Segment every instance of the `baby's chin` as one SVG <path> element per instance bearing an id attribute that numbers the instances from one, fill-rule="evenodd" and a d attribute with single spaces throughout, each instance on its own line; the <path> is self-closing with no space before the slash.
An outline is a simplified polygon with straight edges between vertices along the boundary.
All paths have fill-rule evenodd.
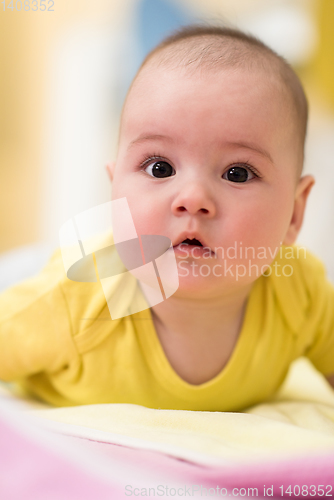
<path id="1" fill-rule="evenodd" d="M 251 285 L 257 278 L 253 276 L 247 276 L 236 279 L 235 277 L 229 276 L 216 276 L 212 273 L 206 276 L 204 275 L 207 269 L 200 271 L 199 269 L 193 274 L 185 275 L 184 270 L 179 277 L 179 286 L 177 290 L 172 296 L 175 298 L 207 299 L 228 296 L 235 292 Z"/>
<path id="2" fill-rule="evenodd" d="M 226 260 L 217 258 L 189 258 L 187 259 L 175 258 L 172 252 L 167 252 L 164 259 L 158 265 L 159 273 L 158 277 L 154 272 L 132 272 L 136 278 L 140 280 L 142 290 L 149 295 L 145 298 L 155 301 L 158 296 L 169 297 L 184 299 L 197 300 L 213 299 L 217 300 L 228 297 L 232 294 L 244 293 L 245 289 L 250 288 L 260 274 L 250 272 L 254 270 L 254 268 L 259 269 L 258 265 L 249 268 L 239 260 L 230 259 Z"/>

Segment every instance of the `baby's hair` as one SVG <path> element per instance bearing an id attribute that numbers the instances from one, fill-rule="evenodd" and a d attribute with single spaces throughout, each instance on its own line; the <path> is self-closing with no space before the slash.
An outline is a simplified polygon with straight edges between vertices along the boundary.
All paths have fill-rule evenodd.
<path id="1" fill-rule="evenodd" d="M 304 148 L 307 128 L 308 114 L 308 103 L 300 80 L 288 62 L 256 37 L 234 28 L 214 25 L 206 25 L 196 24 L 180 28 L 164 39 L 147 55 L 140 67 L 130 89 L 145 67 L 151 65 L 168 69 L 178 69 L 183 68 L 188 72 L 200 72 L 204 70 L 218 71 L 228 68 L 239 68 L 249 70 L 262 70 L 265 74 L 269 81 L 278 83 L 279 87 L 290 106 L 289 108 L 292 113 L 292 120 L 296 122 L 298 133 L 298 144 L 297 148 L 299 152 L 298 165 L 298 179 L 302 170 L 304 158 Z"/>

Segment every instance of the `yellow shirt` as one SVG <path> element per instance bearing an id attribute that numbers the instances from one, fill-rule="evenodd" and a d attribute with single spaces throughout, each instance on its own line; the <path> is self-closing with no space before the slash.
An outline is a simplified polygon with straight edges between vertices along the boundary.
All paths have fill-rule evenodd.
<path id="1" fill-rule="evenodd" d="M 238 411 L 262 401 L 271 396 L 283 382 L 291 362 L 303 354 L 308 357 L 324 375 L 334 374 L 334 288 L 326 279 L 323 264 L 307 250 L 306 259 L 302 251 L 299 258 L 288 258 L 283 245 L 271 267 L 272 275 L 259 277 L 255 282 L 248 298 L 243 325 L 234 350 L 227 364 L 219 374 L 209 381 L 199 385 L 191 385 L 180 378 L 168 362 L 155 330 L 150 309 L 112 321 L 100 283 L 78 283 L 67 279 L 59 249 L 39 275 L 0 294 L 0 379 L 17 382 L 24 390 L 56 406 L 109 403 L 132 403 L 152 408 L 215 411 Z M 292 276 L 277 276 L 284 265 L 292 266 Z M 288 266 L 285 274 L 291 274 Z M 293 246 L 295 255 L 298 247 Z"/>

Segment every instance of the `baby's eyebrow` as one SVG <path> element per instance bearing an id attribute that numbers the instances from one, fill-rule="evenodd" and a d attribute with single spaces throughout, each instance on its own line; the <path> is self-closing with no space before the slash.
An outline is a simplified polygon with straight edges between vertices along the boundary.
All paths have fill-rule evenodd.
<path id="1" fill-rule="evenodd" d="M 166 140 L 170 142 L 175 142 L 173 138 L 171 137 L 159 134 L 143 134 L 138 137 L 132 141 L 130 143 L 127 149 L 128 150 L 129 150 L 135 145 L 146 141 L 153 140 Z"/>
<path id="2" fill-rule="evenodd" d="M 256 144 L 247 142 L 223 142 L 222 146 L 232 146 L 247 149 L 249 149 L 258 153 L 270 160 L 270 162 L 274 164 L 273 160 L 270 154 L 265 150 Z"/>
<path id="3" fill-rule="evenodd" d="M 242 142 L 234 141 L 224 141 L 220 144 L 222 148 L 228 146 L 237 147 L 251 150 L 269 159 L 271 163 L 274 163 L 272 158 L 270 154 L 265 150 L 256 144 L 248 142 L 240 141 Z M 135 145 L 144 142 L 152 140 L 166 140 L 170 142 L 175 142 L 174 138 L 160 134 L 143 134 L 138 137 L 132 141 L 130 143 L 127 149 L 128 151 Z"/>

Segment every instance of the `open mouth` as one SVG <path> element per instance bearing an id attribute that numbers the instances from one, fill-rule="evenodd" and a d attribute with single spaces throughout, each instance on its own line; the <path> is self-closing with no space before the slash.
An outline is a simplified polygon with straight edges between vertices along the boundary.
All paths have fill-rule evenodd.
<path id="1" fill-rule="evenodd" d="M 197 246 L 203 246 L 201 242 L 198 240 L 194 238 L 195 239 L 190 239 L 189 238 L 185 239 L 182 243 L 183 244 L 185 244 Z"/>
<path id="2" fill-rule="evenodd" d="M 203 255 L 206 259 L 210 256 L 215 256 L 215 252 L 212 251 L 207 245 L 196 238 L 187 238 L 180 241 L 173 246 L 174 250 L 178 253 L 176 254 L 184 258 L 184 252 L 187 252 L 185 245 L 188 245 L 198 249 L 196 252 L 196 259 Z M 194 257 L 192 250 L 187 250 L 191 252 L 192 257 Z M 184 246 L 182 249 L 182 244 Z"/>
<path id="3" fill-rule="evenodd" d="M 175 242 L 173 246 L 174 250 L 177 251 L 179 256 L 183 255 L 186 250 L 186 245 L 193 246 L 191 247 L 197 248 L 196 253 L 197 256 L 201 255 L 205 255 L 207 259 L 209 254 L 213 255 L 215 254 L 203 239 L 200 232 L 188 232 L 184 231 L 186 232 L 181 233 L 179 237 L 174 240 Z M 197 239 L 197 237 L 201 238 L 201 239 Z M 192 252 L 191 250 L 188 251 Z"/>

